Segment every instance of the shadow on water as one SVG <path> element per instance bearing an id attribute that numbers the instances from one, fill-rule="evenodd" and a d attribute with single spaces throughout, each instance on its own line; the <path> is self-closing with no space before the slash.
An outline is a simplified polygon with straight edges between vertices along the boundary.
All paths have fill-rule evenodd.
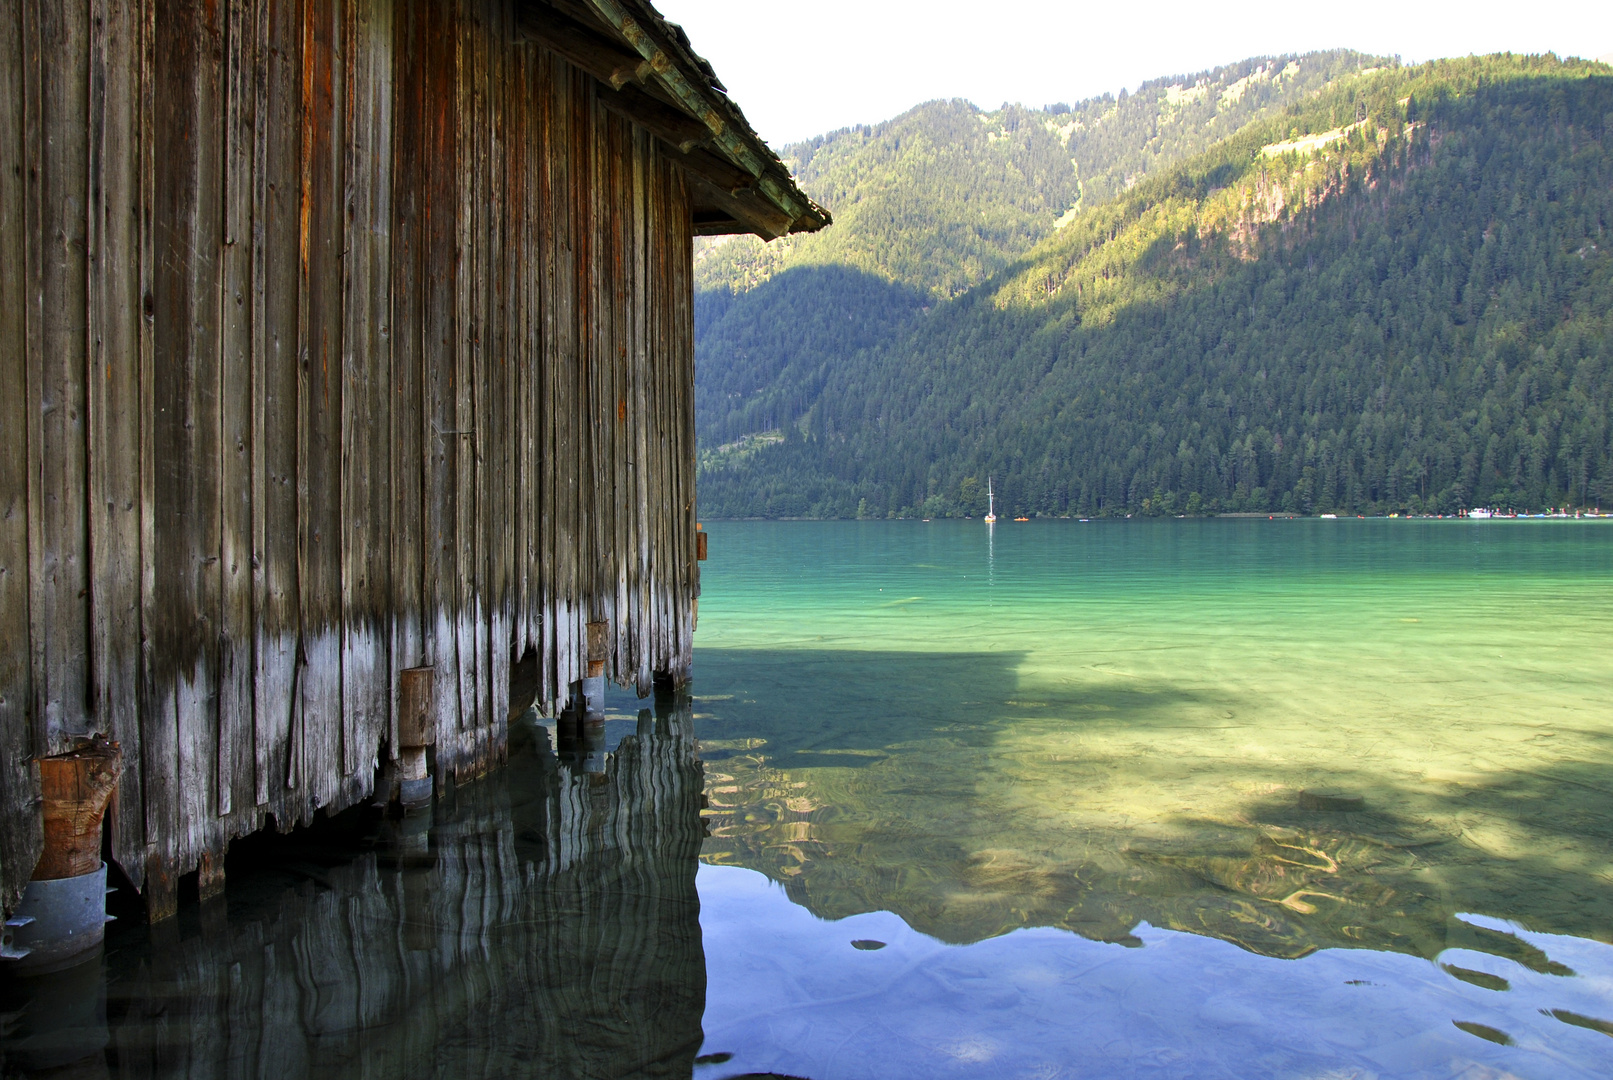
<path id="1" fill-rule="evenodd" d="M 508 766 L 488 778 L 447 792 L 429 811 L 400 818 L 363 807 L 290 836 L 255 837 L 231 850 L 228 894 L 147 931 L 135 918 L 112 925 L 105 956 L 60 974 L 0 983 L 0 1072 L 7 1076 L 297 1077 L 302 1076 L 690 1076 L 701 1044 L 706 977 L 696 884 L 702 778 L 686 698 L 640 714 L 636 730 L 606 755 L 598 745 L 552 748 L 549 729 L 520 721 Z"/>
<path id="2" fill-rule="evenodd" d="M 1613 941 L 1613 897 L 1606 871 L 1613 834 L 1613 741 L 1591 739 L 1586 760 L 1555 762 L 1549 774 L 1499 768 L 1458 783 L 1410 785 L 1372 774 L 1362 762 L 1327 760 L 1326 776 L 1342 797 L 1302 793 L 1301 782 L 1249 784 L 1251 765 L 1238 753 L 1192 755 L 1223 737 L 1215 725 L 1184 722 L 1182 705 L 1229 717 L 1241 702 L 1138 679 L 1085 685 L 1080 692 L 1028 701 L 1016 673 L 1022 654 L 708 649 L 698 655 L 695 698 L 713 817 L 703 860 L 761 871 L 782 884 L 790 898 L 825 919 L 892 910 L 915 929 L 949 943 L 970 943 L 1034 925 L 1067 929 L 1091 939 L 1132 944 L 1138 922 L 1220 938 L 1255 953 L 1292 959 L 1325 948 L 1366 948 L 1432 957 L 1451 947 L 1490 952 L 1547 971 L 1514 934 L 1477 930 L 1457 914 L 1473 912 L 1515 920 L 1533 930 Z M 1117 732 L 1138 743 L 1108 743 Z"/>

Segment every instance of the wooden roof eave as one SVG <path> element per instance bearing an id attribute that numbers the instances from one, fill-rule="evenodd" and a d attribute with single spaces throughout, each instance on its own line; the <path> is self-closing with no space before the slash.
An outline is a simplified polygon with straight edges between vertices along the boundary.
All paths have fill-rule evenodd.
<path id="1" fill-rule="evenodd" d="M 748 231 L 767 239 L 793 232 L 817 231 L 832 222 L 829 213 L 802 193 L 783 164 L 751 128 L 715 76 L 709 64 L 692 52 L 681 29 L 663 19 L 646 0 L 530 0 L 522 14 L 520 33 L 529 39 L 536 40 L 599 80 L 602 103 L 656 135 L 691 178 L 696 232 L 705 236 Z"/>

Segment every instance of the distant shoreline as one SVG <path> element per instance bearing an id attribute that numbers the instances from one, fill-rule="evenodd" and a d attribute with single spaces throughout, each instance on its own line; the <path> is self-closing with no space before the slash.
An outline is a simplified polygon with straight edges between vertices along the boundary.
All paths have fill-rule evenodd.
<path id="1" fill-rule="evenodd" d="M 1089 518 L 1059 515 L 1032 516 L 1029 521 L 1068 521 L 1072 522 L 1202 520 L 1232 519 L 1291 520 L 1335 520 L 1321 515 L 1283 512 L 1227 512 L 1214 514 L 1182 515 L 1095 515 Z M 915 522 L 947 521 L 984 523 L 980 519 L 968 517 L 941 517 L 930 519 L 911 517 L 878 518 L 818 517 L 723 517 L 700 515 L 700 522 Z M 1594 521 L 1613 520 L 1613 512 L 1584 512 L 1577 515 L 1533 514 L 1498 515 L 1492 518 L 1471 520 L 1497 521 L 1522 520 Z M 1466 521 L 1471 519 L 1457 515 L 1370 515 L 1338 514 L 1336 520 L 1388 520 Z M 1002 525 L 1021 524 L 1030 522 L 1013 520 L 997 522 Z"/>

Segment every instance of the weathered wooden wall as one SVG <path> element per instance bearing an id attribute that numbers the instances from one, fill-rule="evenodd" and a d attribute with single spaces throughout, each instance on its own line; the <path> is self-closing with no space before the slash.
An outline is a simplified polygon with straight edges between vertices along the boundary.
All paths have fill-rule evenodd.
<path id="1" fill-rule="evenodd" d="M 398 670 L 435 666 L 438 769 L 474 773 L 502 757 L 512 664 L 530 649 L 540 659 L 540 702 L 551 706 L 581 674 L 587 620 L 606 619 L 614 635 L 608 673 L 647 690 L 654 673 L 687 674 L 697 580 L 694 552 L 690 207 L 685 176 L 650 134 L 602 106 L 597 82 L 515 31 L 516 0 L 10 0 L 0 7 L 0 627 L 0 900 L 9 904 L 31 872 L 39 838 L 27 760 L 66 749 L 74 734 L 104 731 L 123 745 L 125 769 L 112 819 L 114 857 L 139 885 L 150 875 L 159 890 L 271 816 L 282 826 L 366 797 L 393 740 Z"/>

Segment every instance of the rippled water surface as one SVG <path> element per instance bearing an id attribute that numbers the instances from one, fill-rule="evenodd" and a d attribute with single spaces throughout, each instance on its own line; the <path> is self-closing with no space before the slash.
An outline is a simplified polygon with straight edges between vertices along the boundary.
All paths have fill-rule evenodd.
<path id="1" fill-rule="evenodd" d="M 1149 522 L 711 523 L 693 691 L 645 703 L 615 692 L 602 729 L 525 718 L 514 726 L 509 768 L 445 791 L 428 814 L 349 813 L 311 832 L 236 844 L 227 895 L 150 931 L 132 917 L 114 925 L 104 956 L 69 973 L 0 983 L 0 1073 L 33 1076 L 811 1077 L 1579 1078 L 1613 1076 L 1613 527 L 1604 522 L 1218 521 Z"/>

